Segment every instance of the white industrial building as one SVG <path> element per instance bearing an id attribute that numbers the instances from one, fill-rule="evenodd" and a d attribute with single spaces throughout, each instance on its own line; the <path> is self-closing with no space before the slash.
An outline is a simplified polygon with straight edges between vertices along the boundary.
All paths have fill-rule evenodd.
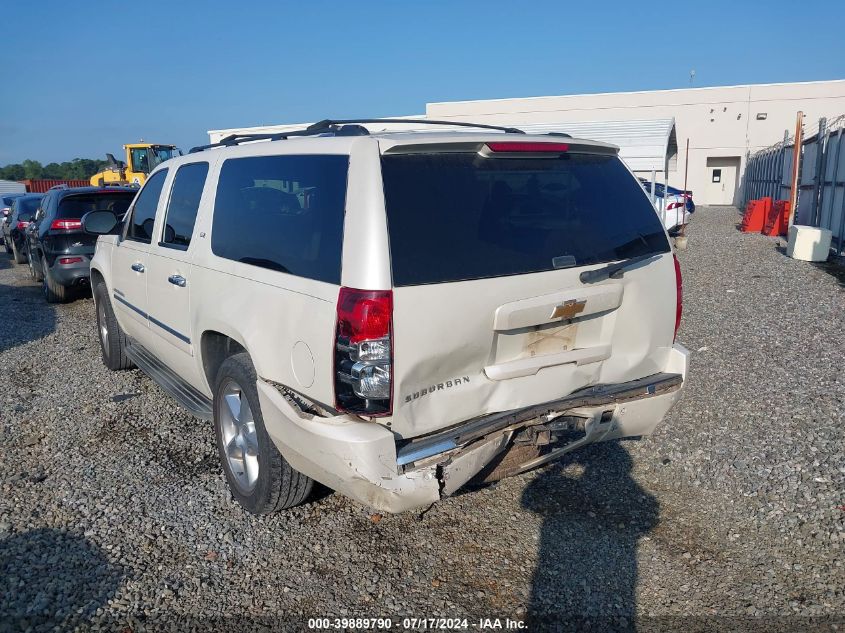
<path id="1" fill-rule="evenodd" d="M 15 193 L 25 193 L 26 189 L 25 185 L 16 181 L 6 180 L 0 180 L 0 194 Z"/>
<path id="2" fill-rule="evenodd" d="M 783 140 L 785 131 L 794 132 L 796 113 L 803 110 L 807 128 L 814 128 L 820 117 L 833 117 L 845 113 L 845 80 L 747 85 L 667 90 L 429 103 L 422 118 L 474 122 L 518 127 L 528 132 L 566 132 L 576 136 L 608 141 L 620 146 L 620 154 L 634 172 L 647 177 L 654 171 L 659 182 L 666 180 L 673 186 L 683 187 L 687 163 L 686 144 L 689 139 L 688 186 L 698 204 L 737 204 L 741 197 L 742 174 L 749 154 Z M 231 133 L 257 133 L 283 131 L 305 126 L 288 124 L 208 131 L 212 143 Z M 406 129 L 420 129 L 410 124 Z"/>

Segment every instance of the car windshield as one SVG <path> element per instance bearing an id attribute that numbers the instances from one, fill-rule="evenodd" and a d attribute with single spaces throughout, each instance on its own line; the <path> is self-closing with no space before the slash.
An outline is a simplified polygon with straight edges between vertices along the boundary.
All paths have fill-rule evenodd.
<path id="1" fill-rule="evenodd" d="M 400 286 L 484 278 L 547 271 L 562 267 L 577 266 L 614 261 L 651 253 L 669 252 L 669 245 L 659 219 L 643 190 L 616 156 L 571 153 L 557 158 L 526 158 L 490 159 L 471 153 L 384 155 L 382 163 L 394 284 Z"/>
<path id="2" fill-rule="evenodd" d="M 99 192 L 67 196 L 60 201 L 57 214 L 57 218 L 79 218 L 91 211 L 110 211 L 119 217 L 123 216 L 134 198 L 135 192 L 127 191 L 128 192 L 112 191 L 110 192 Z"/>

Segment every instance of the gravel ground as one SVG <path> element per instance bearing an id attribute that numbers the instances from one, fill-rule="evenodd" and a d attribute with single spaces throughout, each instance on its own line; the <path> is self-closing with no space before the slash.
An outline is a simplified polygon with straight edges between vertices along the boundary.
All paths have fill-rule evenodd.
<path id="1" fill-rule="evenodd" d="M 829 270 L 785 258 L 774 239 L 737 233 L 735 209 L 702 208 L 694 215 L 688 250 L 680 255 L 685 276 L 685 315 L 679 339 L 694 353 L 685 396 L 656 434 L 639 442 L 601 444 L 571 456 L 562 463 L 443 501 L 424 513 L 383 516 L 326 490 L 302 507 L 260 519 L 245 513 L 228 497 L 209 425 L 187 415 L 139 371 L 109 373 L 100 363 L 91 298 L 48 307 L 23 269 L 0 256 L 0 365 L 4 384 L 0 400 L 0 630 L 97 628 L 130 631 L 196 628 L 305 630 L 310 617 L 385 616 L 400 624 L 403 617 L 469 617 L 470 630 L 479 630 L 477 617 L 518 619 L 541 631 L 589 627 L 598 630 L 832 630 L 845 628 L 845 428 L 843 379 L 845 287 Z"/>

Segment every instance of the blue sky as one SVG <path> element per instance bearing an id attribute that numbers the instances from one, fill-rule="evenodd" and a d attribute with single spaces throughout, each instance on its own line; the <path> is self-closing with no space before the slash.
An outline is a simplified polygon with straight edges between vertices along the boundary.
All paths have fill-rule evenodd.
<path id="1" fill-rule="evenodd" d="M 4 34 L 0 52 L 0 165 L 32 158 L 44 163 L 120 152 L 120 145 L 142 139 L 188 147 L 207 141 L 207 129 L 347 117 L 381 116 L 424 113 L 426 102 L 439 101 L 686 87 L 693 67 L 697 86 L 845 78 L 845 39 L 824 32 L 826 20 L 843 15 L 840 2 L 806 0 L 798 4 L 772 0 L 766 3 L 731 1 L 653 3 L 651 12 L 632 1 L 578 2 L 346 2 L 164 2 L 145 0 L 137 12 L 131 3 L 11 2 L 3 7 Z M 786 46 L 798 23 L 806 25 L 799 45 Z"/>

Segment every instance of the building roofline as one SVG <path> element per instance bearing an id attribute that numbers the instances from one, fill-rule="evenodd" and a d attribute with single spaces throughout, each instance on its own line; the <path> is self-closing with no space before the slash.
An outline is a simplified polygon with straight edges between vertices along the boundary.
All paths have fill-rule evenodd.
<path id="1" fill-rule="evenodd" d="M 597 97 L 615 95 L 629 95 L 663 93 L 674 93 L 739 88 L 748 88 L 782 86 L 793 86 L 836 83 L 845 84 L 845 79 L 831 79 L 800 82 L 783 82 L 727 85 L 648 90 L 628 91 L 581 93 L 523 97 L 507 97 L 497 98 L 428 102 L 426 106 L 454 105 L 458 104 L 499 102 L 520 100 L 522 101 L 552 99 L 584 97 Z"/>

